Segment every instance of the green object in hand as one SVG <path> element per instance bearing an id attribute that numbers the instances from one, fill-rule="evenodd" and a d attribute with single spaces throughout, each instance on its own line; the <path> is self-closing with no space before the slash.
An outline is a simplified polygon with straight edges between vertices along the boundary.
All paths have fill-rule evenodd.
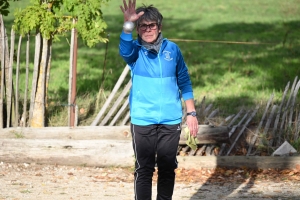
<path id="1" fill-rule="evenodd" d="M 190 131 L 188 127 L 186 127 L 184 128 L 185 134 L 186 143 L 192 150 L 196 150 L 197 149 L 197 145 L 199 142 L 197 138 L 198 137 L 193 137 L 190 133 Z"/>

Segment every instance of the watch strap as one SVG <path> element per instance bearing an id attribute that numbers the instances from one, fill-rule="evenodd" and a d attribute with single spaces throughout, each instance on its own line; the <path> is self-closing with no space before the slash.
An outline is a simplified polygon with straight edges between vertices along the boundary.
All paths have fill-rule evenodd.
<path id="1" fill-rule="evenodd" d="M 190 115 L 195 117 L 196 115 L 197 117 L 196 111 L 191 111 L 193 112 L 187 112 L 187 116 L 189 116 Z"/>

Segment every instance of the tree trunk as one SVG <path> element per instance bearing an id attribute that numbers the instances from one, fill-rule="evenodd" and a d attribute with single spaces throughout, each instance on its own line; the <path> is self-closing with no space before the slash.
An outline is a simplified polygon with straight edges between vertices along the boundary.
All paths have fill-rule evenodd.
<path id="1" fill-rule="evenodd" d="M 17 55 L 17 59 L 16 74 L 16 78 L 15 83 L 16 81 L 15 98 L 15 118 L 13 126 L 16 127 L 18 126 L 19 116 L 19 82 L 20 66 L 20 54 L 21 48 L 22 36 L 20 36 L 19 39 Z"/>
<path id="2" fill-rule="evenodd" d="M 7 74 L 6 88 L 6 92 L 7 106 L 6 104 L 7 110 L 7 116 L 6 127 L 10 127 L 11 123 L 12 110 L 13 98 L 13 82 L 12 78 L 13 74 L 13 63 L 14 51 L 15 33 L 13 29 L 11 31 L 11 41 L 10 52 L 9 67 L 8 65 L 6 76 Z"/>
<path id="3" fill-rule="evenodd" d="M 76 79 L 77 55 L 77 36 L 76 29 L 72 27 L 71 34 L 70 54 L 70 59 L 69 78 L 69 86 L 68 103 L 69 107 L 68 108 L 68 126 L 74 127 L 75 123 L 75 103 L 76 83 Z M 73 21 L 74 26 L 76 22 L 74 18 Z"/>
<path id="4" fill-rule="evenodd" d="M 30 38 L 29 34 L 27 34 L 26 49 L 26 78 L 25 87 L 24 91 L 25 91 L 24 95 L 23 112 L 21 120 L 21 126 L 26 127 L 27 125 L 27 100 L 28 88 L 29 72 L 29 60 L 30 42 Z"/>
<path id="5" fill-rule="evenodd" d="M 1 40 L 0 52 L 1 56 L 1 66 L 0 89 L 0 128 L 3 128 L 4 126 L 4 92 L 4 88 L 5 70 L 5 51 L 6 53 L 5 46 L 5 39 Z M 2 15 L 0 15 L 0 23 L 1 27 L 0 32 L 0 36 L 1 38 L 5 38 L 5 27 L 4 27 Z"/>
<path id="6" fill-rule="evenodd" d="M 48 114 L 47 112 L 48 108 L 48 89 L 50 77 L 51 64 L 52 54 L 52 40 L 51 38 L 48 42 L 48 58 L 46 70 L 46 75 L 45 92 L 45 119 Z M 47 124 L 46 125 L 47 127 Z"/>
<path id="7" fill-rule="evenodd" d="M 41 52 L 42 45 L 41 38 L 41 34 L 38 32 L 35 37 L 35 52 L 34 63 L 34 67 L 32 81 L 32 85 L 30 105 L 29 116 L 29 125 L 31 124 L 33 113 L 34 108 L 35 104 L 34 105 L 35 99 L 35 93 L 36 95 L 38 77 L 39 67 Z"/>
<path id="8" fill-rule="evenodd" d="M 45 125 L 45 109 L 46 89 L 46 80 L 47 68 L 49 56 L 49 40 L 43 39 L 42 48 L 41 60 L 40 62 L 38 75 L 37 88 L 34 101 L 34 104 L 30 126 L 33 127 L 44 127 Z"/>

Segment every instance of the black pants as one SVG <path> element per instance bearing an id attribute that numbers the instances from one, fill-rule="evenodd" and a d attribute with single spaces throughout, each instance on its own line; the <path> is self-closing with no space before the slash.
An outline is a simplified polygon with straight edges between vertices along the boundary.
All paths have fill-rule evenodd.
<path id="1" fill-rule="evenodd" d="M 131 130 L 133 141 L 133 148 L 136 160 L 135 163 L 135 174 L 134 172 L 135 180 L 135 200 L 151 200 L 152 188 L 152 181 L 153 173 L 155 170 L 155 163 L 157 163 L 158 171 L 157 196 L 157 200 L 171 200 L 173 194 L 175 179 L 175 173 L 174 171 L 177 167 L 177 161 L 176 157 L 181 131 L 181 124 L 171 125 L 156 124 L 145 126 L 140 126 L 131 124 Z"/>

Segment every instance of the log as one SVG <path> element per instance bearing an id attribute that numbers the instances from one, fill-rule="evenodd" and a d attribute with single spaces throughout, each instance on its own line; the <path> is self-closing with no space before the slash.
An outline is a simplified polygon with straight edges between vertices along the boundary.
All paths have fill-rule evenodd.
<path id="1" fill-rule="evenodd" d="M 282 157 L 264 156 L 197 156 L 178 156 L 177 158 L 178 162 L 178 166 L 183 168 L 190 169 L 199 169 L 200 167 L 205 168 L 215 168 L 219 167 L 234 168 L 239 168 L 262 169 L 294 169 L 299 166 L 300 160 L 299 156 Z"/>
<path id="2" fill-rule="evenodd" d="M 122 140 L 94 139 L 83 140 L 79 139 L 59 139 L 59 137 L 55 139 L 48 138 L 17 139 L 16 138 L 6 139 L 0 138 L 0 162 L 15 163 L 31 163 L 56 165 L 83 166 L 108 167 L 133 167 L 134 163 L 134 156 L 131 140 Z M 258 156 L 184 156 L 177 156 L 179 167 L 188 169 L 201 167 L 206 168 L 226 167 L 231 168 L 238 168 L 242 167 L 253 168 L 267 169 L 271 168 L 275 169 L 292 169 L 300 165 L 300 159 L 298 156 L 284 157 Z M 3 138 L 6 129 L 1 129 L 1 135 Z M 65 127 L 60 128 L 56 127 L 56 131 Z M 43 128 L 40 129 L 35 129 L 35 131 L 43 129 Z M 80 133 L 83 135 L 84 131 Z"/>
<path id="3" fill-rule="evenodd" d="M 0 133 L 0 138 L 6 139 L 11 138 L 34 139 L 55 139 L 90 140 L 104 139 L 115 140 L 131 140 L 130 127 L 128 126 L 81 126 L 72 128 L 68 127 L 55 127 L 33 128 L 21 128 L 23 127 L 2 129 Z"/>
<path id="4" fill-rule="evenodd" d="M 77 165 L 96 166 L 104 167 L 113 166 L 126 166 L 131 165 L 134 161 L 130 130 L 129 126 L 90 126 L 86 127 L 76 127 L 72 128 L 66 127 L 25 128 L 24 127 L 1 129 L 0 138 L 0 161 L 21 163 L 24 162 L 32 162 L 44 164 Z M 200 142 L 206 141 L 212 143 L 219 139 L 222 144 L 228 136 L 228 129 L 226 126 L 216 127 L 205 125 L 199 125 L 198 138 Z M 185 138 L 179 142 L 185 144 Z"/>
<path id="5" fill-rule="evenodd" d="M 81 166 L 106 167 L 134 167 L 134 159 L 131 141 L 116 141 L 112 145 L 111 141 L 103 140 L 64 140 L 27 139 L 0 139 L 0 162 L 13 163 L 30 163 L 56 165 Z M 241 168 L 266 169 L 294 169 L 299 166 L 300 160 L 299 156 L 282 157 L 262 156 L 189 156 L 177 156 L 178 163 L 178 167 L 182 168 L 191 169 L 224 167 L 231 168 Z"/>
<path id="6" fill-rule="evenodd" d="M 197 138 L 199 142 L 198 144 L 214 144 L 229 143 L 229 128 L 226 126 L 218 126 L 203 125 L 199 125 L 198 133 L 197 134 Z M 181 145 L 186 144 L 185 133 L 186 132 L 182 131 L 179 144 Z"/>
<path id="7" fill-rule="evenodd" d="M 125 140 L 111 141 L 113 140 L 77 140 L 55 139 L 0 139 L 0 162 L 30 163 L 49 164 L 85 166 L 96 166 L 103 167 L 118 166 L 123 167 L 132 166 L 134 162 L 134 155 L 131 141 Z"/>
<path id="8" fill-rule="evenodd" d="M 68 127 L 55 127 L 33 128 L 26 128 L 22 127 L 1 129 L 0 138 L 7 139 L 19 138 L 26 139 L 58 139 L 81 140 L 97 140 L 101 139 L 114 140 L 131 140 L 130 126 L 80 126 L 72 128 Z M 217 127 L 206 125 L 199 125 L 199 128 L 197 137 L 200 143 L 198 144 L 212 144 L 228 142 L 228 134 L 229 130 L 227 126 L 221 126 Z M 186 140 L 184 137 L 185 133 L 183 129 L 180 138 L 180 144 L 186 144 Z"/>

